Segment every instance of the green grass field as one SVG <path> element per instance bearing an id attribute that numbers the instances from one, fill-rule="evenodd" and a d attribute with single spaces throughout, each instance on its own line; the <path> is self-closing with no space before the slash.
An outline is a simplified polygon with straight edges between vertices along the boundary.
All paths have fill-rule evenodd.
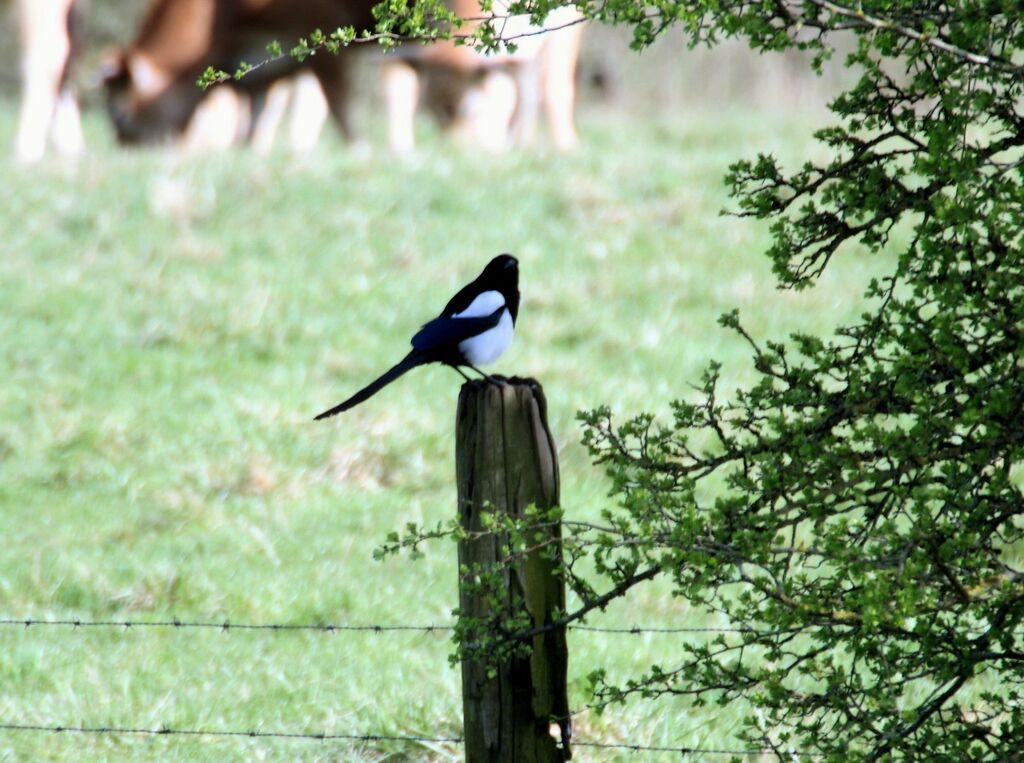
<path id="1" fill-rule="evenodd" d="M 329 139 L 308 159 L 235 153 L 200 158 L 114 150 L 98 117 L 89 122 L 92 152 L 74 168 L 55 162 L 28 171 L 5 165 L 0 195 L 0 617 L 224 620 L 237 622 L 447 624 L 457 596 L 453 545 L 436 544 L 423 560 L 372 561 L 372 549 L 407 522 L 436 523 L 454 515 L 453 423 L 460 378 L 445 368 L 418 369 L 348 415 L 315 424 L 310 419 L 404 355 L 409 335 L 495 254 L 509 250 L 521 259 L 523 301 L 516 343 L 494 371 L 536 377 L 544 384 L 561 453 L 563 504 L 570 518 L 594 517 L 607 502 L 607 484 L 581 448 L 575 411 L 607 403 L 624 415 L 643 410 L 665 413 L 712 358 L 723 361 L 729 388 L 750 380 L 749 347 L 716 324 L 717 315 L 736 306 L 756 338 L 778 338 L 795 329 L 823 331 L 860 313 L 862 285 L 885 264 L 854 251 L 839 259 L 817 288 L 798 294 L 776 291 L 764 253 L 766 226 L 718 214 L 728 203 L 722 179 L 731 160 L 773 150 L 791 166 L 820 151 L 809 138 L 816 117 L 741 113 L 646 123 L 594 112 L 582 115 L 583 149 L 568 157 L 536 152 L 493 157 L 462 152 L 429 133 L 420 158 L 396 163 L 374 138 L 372 156 L 354 156 Z M 444 634 L 292 633 L 2 627 L 0 631 L 0 723 L 456 736 L 462 731 L 458 672 L 446 662 L 451 646 Z M 0 733 L 0 760 L 460 759 L 458 745 Z M 733 749 L 744 707 L 694 709 L 680 701 L 637 702 L 577 719 L 579 740 Z M 655 662 L 670 666 L 680 636 L 576 633 L 569 634 L 572 704 L 586 704 L 585 675 L 597 666 L 620 678 Z M 714 626 L 656 584 L 590 620 L 591 625 Z M 0 147 L 12 142 L 13 105 L 0 116 Z M 580 749 L 579 760 L 617 760 L 616 752 Z"/>

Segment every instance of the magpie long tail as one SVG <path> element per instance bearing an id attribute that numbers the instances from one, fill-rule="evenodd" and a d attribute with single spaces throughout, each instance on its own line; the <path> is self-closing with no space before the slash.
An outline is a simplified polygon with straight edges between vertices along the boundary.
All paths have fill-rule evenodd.
<path id="1" fill-rule="evenodd" d="M 422 365 L 425 361 L 414 352 L 408 355 L 401 361 L 375 380 L 346 400 L 332 408 L 317 415 L 313 420 L 319 420 L 330 417 L 350 409 L 368 399 L 387 385 L 418 365 Z"/>

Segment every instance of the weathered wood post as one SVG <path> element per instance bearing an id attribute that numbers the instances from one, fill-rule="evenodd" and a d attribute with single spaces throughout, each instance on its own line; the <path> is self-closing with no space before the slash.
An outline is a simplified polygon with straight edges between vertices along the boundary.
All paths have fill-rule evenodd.
<path id="1" fill-rule="evenodd" d="M 547 424 L 546 403 L 541 386 L 533 379 L 510 379 L 504 386 L 483 380 L 464 383 L 458 400 L 456 450 L 459 517 L 468 538 L 459 542 L 460 606 L 463 617 L 486 618 L 495 607 L 463 584 L 461 569 L 488 568 L 507 560 L 507 534 L 487 531 L 483 518 L 489 511 L 521 518 L 530 505 L 546 510 L 559 504 L 559 475 L 556 449 Z M 571 758 L 567 743 L 562 750 L 548 731 L 554 721 L 560 724 L 564 743 L 568 741 L 567 648 L 564 627 L 534 635 L 530 657 L 503 660 L 490 676 L 483 655 L 468 654 L 462 665 L 465 752 L 467 763 L 546 763 Z M 561 528 L 558 524 L 531 531 L 530 538 L 536 540 L 536 531 L 549 534 L 544 547 L 516 560 L 503 572 L 504 600 L 496 605 L 510 611 L 524 606 L 535 629 L 553 621 L 556 611 L 565 612 L 565 580 L 555 572 L 561 557 Z"/>

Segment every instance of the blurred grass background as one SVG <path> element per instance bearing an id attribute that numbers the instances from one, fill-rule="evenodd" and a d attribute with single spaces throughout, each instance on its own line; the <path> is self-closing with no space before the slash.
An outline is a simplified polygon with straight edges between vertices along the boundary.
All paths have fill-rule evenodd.
<path id="1" fill-rule="evenodd" d="M 455 548 L 441 543 L 420 560 L 372 561 L 372 551 L 392 528 L 447 520 L 454 511 L 453 417 L 459 378 L 447 368 L 421 368 L 348 415 L 315 425 L 309 420 L 403 355 L 410 334 L 499 251 L 511 251 L 521 259 L 524 300 L 516 345 L 494 370 L 540 378 L 548 396 L 552 431 L 560 444 L 564 508 L 572 518 L 596 517 L 608 503 L 606 482 L 581 449 L 575 411 L 608 403 L 623 416 L 646 409 L 664 415 L 713 358 L 723 362 L 727 390 L 752 379 L 749 347 L 716 324 L 718 315 L 736 306 L 757 339 L 778 338 L 793 330 L 825 331 L 860 314 L 863 285 L 886 264 L 854 250 L 839 258 L 815 289 L 798 294 L 776 291 L 768 264 L 766 226 L 720 215 L 730 204 L 722 180 L 730 161 L 772 150 L 790 167 L 821 153 L 811 138 L 829 82 L 801 75 L 797 89 L 784 61 L 764 63 L 734 48 L 690 56 L 671 38 L 642 56 L 629 52 L 622 31 L 591 29 L 582 70 L 606 60 L 607 97 L 590 88 L 580 110 L 582 149 L 568 156 L 532 151 L 492 157 L 459 151 L 424 123 L 420 156 L 399 163 L 387 155 L 367 73 L 360 122 L 374 150 L 368 155 L 346 151 L 332 133 L 309 158 L 234 152 L 201 157 L 115 149 L 101 113 L 86 113 L 88 156 L 73 166 L 53 160 L 27 170 L 2 161 L 0 285 L 0 616 L 45 618 L 229 619 L 235 622 L 444 624 L 456 602 Z M 459 681 L 444 635 L 132 631 L 2 628 L 0 632 L 0 719 L 19 723 L 188 727 L 442 736 L 461 733 Z M 0 760 L 460 759 L 458 746 L 204 738 L 79 737 L 0 733 Z M 577 718 L 577 738 L 591 741 L 733 749 L 746 707 L 698 708 L 677 699 L 634 703 Z M 586 703 L 586 674 L 599 666 L 621 679 L 655 662 L 670 667 L 680 635 L 575 633 L 569 635 L 573 706 Z M 655 583 L 589 621 L 604 626 L 696 627 L 719 624 Z M 91 50 L 125 33 L 138 4 L 92 1 Z M 11 146 L 16 121 L 9 58 L 3 59 L 0 146 Z M 580 749 L 579 760 L 611 760 L 628 756 Z M 690 109 L 686 89 L 705 89 L 705 100 Z"/>

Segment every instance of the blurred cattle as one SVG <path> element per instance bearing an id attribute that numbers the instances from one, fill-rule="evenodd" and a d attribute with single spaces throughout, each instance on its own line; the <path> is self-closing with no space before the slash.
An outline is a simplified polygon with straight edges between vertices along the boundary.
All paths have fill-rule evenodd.
<path id="1" fill-rule="evenodd" d="M 352 26 L 362 30 L 375 24 L 371 9 L 377 0 L 152 0 L 135 41 L 111 58 L 104 67 L 108 109 L 119 139 L 125 143 L 155 142 L 184 135 L 204 95 L 196 86 L 197 79 L 208 66 L 232 72 L 242 60 L 258 61 L 266 57 L 265 45 L 277 39 L 286 49 L 313 30 Z M 311 72 L 319 82 L 330 113 L 347 139 L 353 137 L 347 114 L 349 52 L 344 50 L 338 55 L 314 55 L 301 64 L 288 56 L 259 68 L 230 86 L 242 92 L 257 107 L 273 97 L 272 85 L 302 69 Z M 219 94 L 215 97 L 225 104 L 230 96 Z"/>
<path id="2" fill-rule="evenodd" d="M 539 110 L 543 105 L 553 146 L 564 151 L 576 146 L 575 111 L 575 78 L 582 34 L 582 15 L 573 7 L 563 7 L 552 12 L 539 29 L 525 15 L 498 19 L 494 22 L 502 38 L 516 44 L 516 51 L 486 55 L 450 40 L 416 48 L 406 48 L 384 66 L 384 89 L 388 112 L 389 142 L 392 149 L 402 154 L 414 148 L 413 120 L 419 102 L 445 126 L 469 143 L 497 150 L 534 141 Z M 486 14 L 476 0 L 455 0 L 451 7 L 462 18 L 470 20 L 457 31 L 460 35 L 470 32 Z M 493 5 L 499 18 L 504 9 L 500 2 Z"/>
<path id="3" fill-rule="evenodd" d="M 51 140 L 58 153 L 72 156 L 81 153 L 83 141 L 78 102 L 69 80 L 72 54 L 78 42 L 80 23 L 80 3 L 75 0 L 16 0 L 21 50 L 22 96 L 15 146 L 15 156 L 19 161 L 27 163 L 42 159 Z"/>
<path id="4" fill-rule="evenodd" d="M 232 72 L 241 61 L 261 61 L 267 43 L 277 39 L 286 49 L 313 30 L 352 26 L 359 30 L 374 26 L 372 8 L 378 0 L 152 0 L 135 41 L 110 59 L 105 69 L 108 110 L 122 143 L 154 142 L 183 136 L 186 147 L 215 148 L 236 144 L 240 136 L 264 151 L 272 144 L 288 100 L 293 104 L 288 140 L 294 149 L 313 146 L 324 120 L 323 100 L 347 139 L 354 137 L 347 118 L 349 51 L 311 56 L 301 63 L 287 57 L 253 70 L 239 81 L 215 87 L 205 99 L 194 83 L 208 66 Z M 574 83 L 581 30 L 578 11 L 569 7 L 552 13 L 545 27 L 559 30 L 537 36 L 525 17 L 514 17 L 502 22 L 504 36 L 516 38 L 517 52 L 488 56 L 451 42 L 408 47 L 384 67 L 385 98 L 388 106 L 389 141 L 394 151 L 403 152 L 413 149 L 413 118 L 419 101 L 445 125 L 474 144 L 497 149 L 529 141 L 535 129 L 539 103 L 543 102 L 555 146 L 568 149 L 575 144 Z M 454 0 L 453 9 L 465 18 L 481 15 L 478 0 Z M 319 88 L 291 79 L 300 71 L 312 72 Z"/>

